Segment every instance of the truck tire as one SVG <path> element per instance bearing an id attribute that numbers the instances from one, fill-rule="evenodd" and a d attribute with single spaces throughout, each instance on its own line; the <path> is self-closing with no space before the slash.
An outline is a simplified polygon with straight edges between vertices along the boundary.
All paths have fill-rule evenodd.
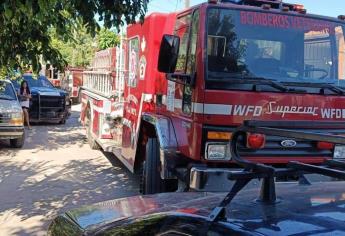
<path id="1" fill-rule="evenodd" d="M 157 193 L 166 192 L 176 191 L 177 187 L 177 180 L 162 180 L 160 173 L 160 153 L 159 144 L 157 138 L 149 138 L 146 147 L 146 155 L 145 160 L 143 164 L 143 168 L 141 182 L 141 186 L 140 186 L 142 194 L 153 194 Z"/>
<path id="2" fill-rule="evenodd" d="M 92 150 L 100 150 L 100 146 L 99 145 L 94 138 L 92 134 L 92 130 L 89 124 L 87 127 L 87 138 L 89 145 Z"/>
<path id="3" fill-rule="evenodd" d="M 25 138 L 25 133 L 23 133 L 22 137 L 15 139 L 10 139 L 10 146 L 13 148 L 22 148 L 24 144 Z"/>

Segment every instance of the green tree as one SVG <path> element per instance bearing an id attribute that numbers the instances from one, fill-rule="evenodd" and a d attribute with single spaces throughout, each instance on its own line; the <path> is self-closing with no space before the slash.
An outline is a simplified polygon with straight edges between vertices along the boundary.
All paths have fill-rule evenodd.
<path id="1" fill-rule="evenodd" d="M 97 36 L 98 38 L 98 45 L 99 49 L 103 50 L 108 48 L 117 46 L 120 42 L 120 37 L 114 32 L 105 28 L 102 28 L 99 32 Z"/>
<path id="2" fill-rule="evenodd" d="M 71 28 L 78 18 L 86 28 L 87 32 L 93 35 L 100 29 L 98 22 L 101 20 L 106 28 L 118 28 L 126 23 L 131 23 L 140 18 L 142 20 L 147 10 L 148 0 L 55 0 L 2 0 L 0 3 L 0 68 L 5 68 L 7 72 L 11 72 L 15 69 L 22 69 L 30 65 L 35 73 L 40 70 L 40 56 L 42 55 L 43 60 L 49 62 L 61 70 L 67 63 L 60 51 L 53 46 L 52 40 L 49 29 L 54 28 L 57 35 L 63 37 L 66 41 L 73 36 Z"/>
<path id="3" fill-rule="evenodd" d="M 94 53 L 97 48 L 97 44 L 95 40 L 96 37 L 92 37 L 92 35 L 87 32 L 87 28 L 83 25 L 77 24 L 72 28 L 71 37 L 67 41 L 62 37 L 58 35 L 55 29 L 51 31 L 52 46 L 60 52 L 65 60 L 68 66 L 77 67 L 84 67 L 90 64 L 90 62 L 94 55 Z"/>

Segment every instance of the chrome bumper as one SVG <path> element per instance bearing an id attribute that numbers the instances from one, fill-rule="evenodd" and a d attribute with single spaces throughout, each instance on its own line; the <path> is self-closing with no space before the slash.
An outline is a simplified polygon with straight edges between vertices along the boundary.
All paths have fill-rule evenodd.
<path id="1" fill-rule="evenodd" d="M 18 138 L 22 137 L 22 136 L 24 132 L 24 127 L 12 127 L 0 126 L 0 139 L 11 139 Z"/>
<path id="2" fill-rule="evenodd" d="M 228 192 L 233 187 L 234 181 L 228 179 L 228 175 L 231 173 L 237 173 L 243 171 L 242 169 L 234 169 L 218 168 L 196 167 L 192 167 L 190 173 L 190 178 L 189 187 L 194 190 L 197 191 L 224 192 Z M 257 181 L 252 181 L 253 183 L 249 184 L 257 186 L 259 182 Z"/>

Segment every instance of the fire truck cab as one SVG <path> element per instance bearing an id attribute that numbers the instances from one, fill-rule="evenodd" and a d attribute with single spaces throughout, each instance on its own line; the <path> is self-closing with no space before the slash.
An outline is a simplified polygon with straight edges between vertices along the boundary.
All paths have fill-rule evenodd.
<path id="1" fill-rule="evenodd" d="M 332 18 L 308 14 L 302 5 L 287 4 L 280 1 L 244 0 L 234 0 L 222 1 L 211 0 L 178 13 L 165 14 L 155 13 L 145 18 L 144 23 L 129 25 L 127 29 L 127 55 L 126 65 L 128 72 L 124 89 L 124 109 L 120 119 L 112 119 L 117 130 L 112 137 L 113 141 L 117 139 L 117 146 L 111 149 L 122 162 L 133 172 L 140 172 L 143 178 L 141 190 L 145 193 L 152 193 L 177 190 L 178 180 L 197 189 L 209 189 L 220 187 L 230 167 L 235 167 L 231 159 L 229 144 L 233 131 L 247 120 L 271 121 L 271 126 L 303 131 L 310 131 L 338 135 L 345 135 L 345 127 L 332 126 L 332 122 L 344 121 L 345 117 L 345 62 L 344 17 Z M 307 141 L 248 133 L 245 139 L 239 141 L 241 155 L 253 162 L 277 165 L 283 165 L 291 161 L 316 164 L 328 159 L 342 158 L 345 147 L 333 145 L 329 143 Z M 313 121 L 322 121 L 330 123 L 327 129 L 314 126 Z"/>

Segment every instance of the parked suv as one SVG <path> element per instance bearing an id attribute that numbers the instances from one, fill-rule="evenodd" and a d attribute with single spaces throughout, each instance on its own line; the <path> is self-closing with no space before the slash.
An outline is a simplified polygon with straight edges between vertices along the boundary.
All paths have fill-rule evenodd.
<path id="1" fill-rule="evenodd" d="M 38 78 L 34 78 L 31 74 L 25 74 L 23 77 L 18 79 L 13 83 L 16 89 L 20 89 L 20 84 L 23 79 L 28 83 L 31 92 L 32 98 L 30 101 L 30 109 L 29 113 L 31 122 L 57 122 L 63 125 L 71 114 L 71 103 L 70 98 L 67 92 L 63 90 L 54 87 L 48 79 L 44 76 L 39 76 Z"/>
<path id="2" fill-rule="evenodd" d="M 10 145 L 15 148 L 20 148 L 23 146 L 25 137 L 23 117 L 23 112 L 19 102 L 14 88 L 12 84 L 9 80 L 0 80 L 0 139 L 10 140 Z"/>

